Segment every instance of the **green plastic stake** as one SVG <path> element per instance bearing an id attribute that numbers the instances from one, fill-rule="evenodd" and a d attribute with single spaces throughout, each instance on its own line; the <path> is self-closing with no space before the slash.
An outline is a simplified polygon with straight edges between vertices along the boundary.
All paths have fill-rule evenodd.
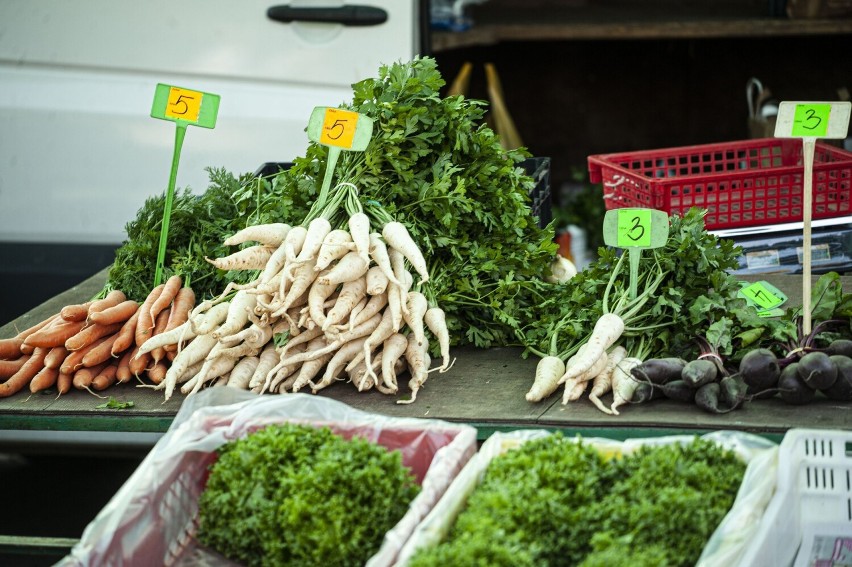
<path id="1" fill-rule="evenodd" d="M 371 118 L 356 112 L 337 108 L 320 106 L 313 109 L 308 126 L 307 131 L 310 141 L 329 147 L 326 169 L 320 194 L 318 200 L 322 203 L 326 198 L 332 182 L 334 168 L 341 151 L 363 151 L 367 146 L 372 136 L 373 122 Z"/>
<path id="2" fill-rule="evenodd" d="M 664 246 L 667 240 L 669 232 L 669 221 L 667 213 L 655 209 L 639 208 L 622 208 L 607 211 L 604 218 L 603 231 L 604 241 L 607 245 L 619 248 L 627 249 L 629 255 L 630 277 L 629 297 L 633 299 L 637 296 L 638 280 L 638 270 L 642 250 L 656 248 Z"/>
<path id="3" fill-rule="evenodd" d="M 176 122 L 175 143 L 169 181 L 165 201 L 155 272 L 154 287 L 162 283 L 165 254 L 178 167 L 182 147 L 188 124 L 211 129 L 215 127 L 220 99 L 218 95 L 162 84 L 157 84 L 150 117 Z"/>

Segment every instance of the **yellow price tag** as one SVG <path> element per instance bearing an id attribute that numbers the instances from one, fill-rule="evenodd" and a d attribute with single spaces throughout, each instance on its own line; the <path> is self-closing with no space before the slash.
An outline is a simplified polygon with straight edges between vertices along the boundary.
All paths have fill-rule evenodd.
<path id="1" fill-rule="evenodd" d="M 345 149 L 351 148 L 352 146 L 358 120 L 359 114 L 355 112 L 333 108 L 327 108 L 325 112 L 319 142 L 326 145 L 339 147 Z"/>
<path id="2" fill-rule="evenodd" d="M 202 92 L 174 87 L 170 87 L 167 105 L 165 111 L 165 115 L 171 118 L 183 120 L 190 122 L 198 122 L 203 96 Z"/>

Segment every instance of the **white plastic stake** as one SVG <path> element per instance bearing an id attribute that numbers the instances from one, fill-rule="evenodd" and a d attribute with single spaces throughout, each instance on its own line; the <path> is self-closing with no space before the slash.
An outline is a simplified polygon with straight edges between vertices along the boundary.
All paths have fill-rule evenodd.
<path id="1" fill-rule="evenodd" d="M 779 106 L 779 111 L 776 123 L 775 137 L 786 138 L 802 138 L 803 150 L 803 273 L 802 289 L 803 333 L 810 334 L 812 328 L 811 305 L 811 230 L 813 191 L 813 163 L 817 138 L 846 139 L 852 103 L 844 102 L 782 102 Z"/>

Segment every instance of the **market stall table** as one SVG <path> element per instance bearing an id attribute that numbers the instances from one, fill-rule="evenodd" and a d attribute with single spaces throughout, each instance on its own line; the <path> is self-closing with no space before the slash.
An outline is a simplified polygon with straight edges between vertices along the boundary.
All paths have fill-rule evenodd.
<path id="1" fill-rule="evenodd" d="M 494 431 L 534 427 L 557 428 L 570 432 L 621 438 L 731 429 L 754 432 L 779 441 L 787 429 L 797 427 L 852 428 L 851 404 L 822 399 L 804 406 L 790 406 L 777 399 L 748 403 L 742 408 L 724 415 L 707 414 L 694 406 L 661 399 L 642 406 L 626 406 L 618 417 L 600 413 L 587 399 L 563 405 L 558 395 L 533 405 L 523 398 L 535 372 L 535 357 L 524 359 L 520 348 L 479 349 L 468 347 L 452 349 L 457 363 L 446 374 L 433 373 L 412 405 L 395 403 L 405 396 L 405 378 L 400 396 L 387 396 L 374 391 L 358 392 L 348 384 L 336 384 L 320 393 L 360 409 L 386 415 L 436 418 L 472 424 L 478 428 L 480 440 Z M 54 452 L 146 452 L 167 429 L 182 403 L 183 395 L 177 393 L 166 403 L 162 392 L 130 383 L 112 386 L 99 395 L 133 403 L 132 408 L 118 409 L 97 408 L 106 401 L 86 391 L 74 390 L 58 398 L 54 390 L 32 395 L 25 391 L 0 401 L 0 445 L 6 450 L 40 450 Z M 0 328 L 0 338 L 8 337 L 71 304 L 88 300 L 100 290 L 107 276 L 104 270 Z M 790 304 L 801 304 L 801 275 L 762 275 L 743 279 L 768 281 L 786 294 Z M 845 289 L 852 283 L 852 276 L 842 276 Z"/>

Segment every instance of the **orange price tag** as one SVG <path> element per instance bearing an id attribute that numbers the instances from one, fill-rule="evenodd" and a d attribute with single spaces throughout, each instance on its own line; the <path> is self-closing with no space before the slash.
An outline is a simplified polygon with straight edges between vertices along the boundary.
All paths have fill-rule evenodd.
<path id="1" fill-rule="evenodd" d="M 353 140 L 359 115 L 355 112 L 333 108 L 328 108 L 325 112 L 319 142 L 325 145 L 334 146 L 347 149 L 352 147 Z"/>
<path id="2" fill-rule="evenodd" d="M 169 91 L 167 105 L 165 111 L 165 115 L 171 118 L 183 120 L 190 122 L 198 122 L 203 96 L 201 92 L 175 87 L 171 87 Z"/>

